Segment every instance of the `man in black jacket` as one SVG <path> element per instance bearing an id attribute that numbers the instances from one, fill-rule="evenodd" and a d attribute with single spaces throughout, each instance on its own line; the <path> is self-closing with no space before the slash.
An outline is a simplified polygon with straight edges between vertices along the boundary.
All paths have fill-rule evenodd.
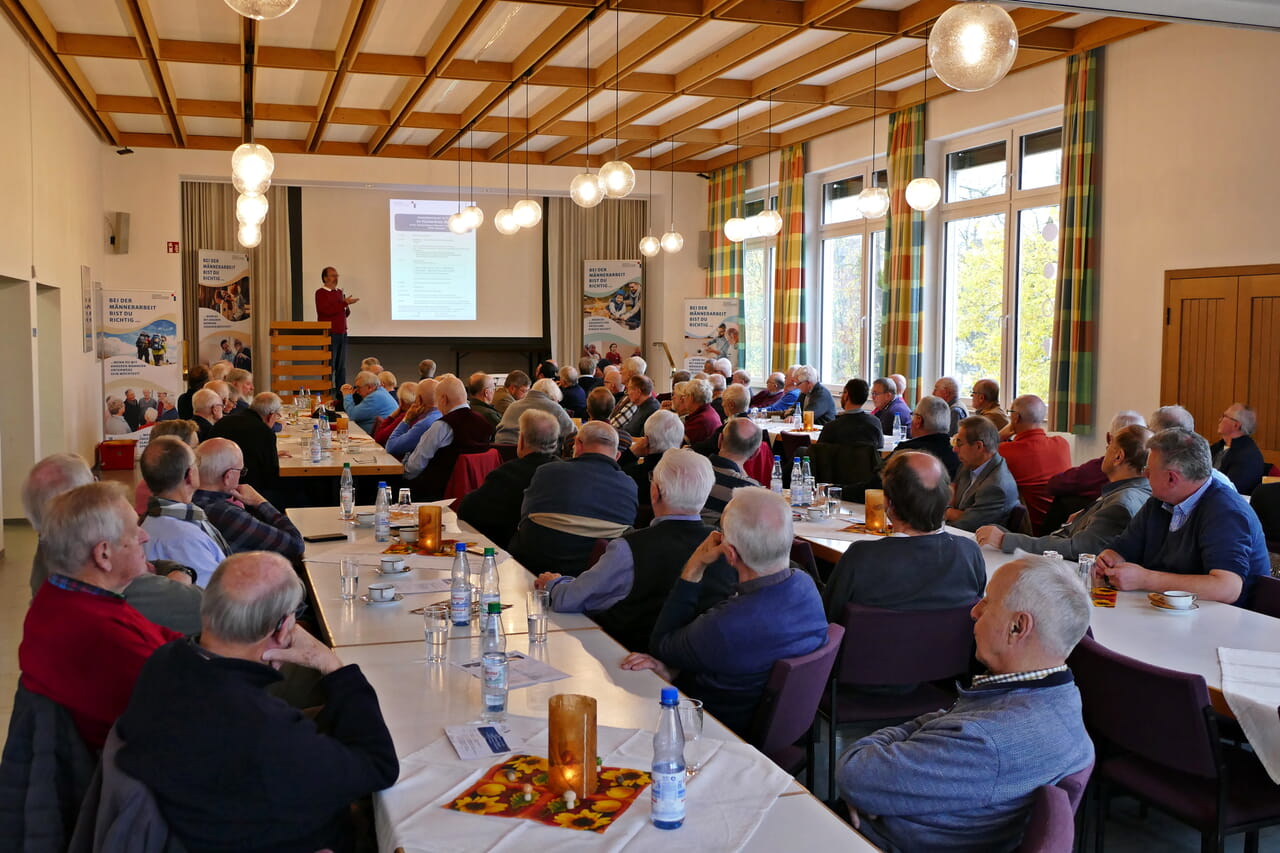
<path id="1" fill-rule="evenodd" d="M 520 517 L 520 509 L 525 490 L 540 466 L 557 460 L 559 445 L 559 425 L 557 419 L 540 410 L 528 409 L 520 417 L 516 450 L 517 458 L 509 461 L 489 473 L 481 486 L 465 496 L 457 508 L 458 517 L 467 522 L 492 541 L 505 547 L 514 536 Z"/>
<path id="2" fill-rule="evenodd" d="M 829 391 L 820 383 L 817 370 L 808 364 L 798 368 L 796 375 L 800 394 L 798 406 L 801 411 L 812 411 L 815 425 L 826 425 L 835 419 L 837 415 L 835 404 Z"/>
<path id="3" fill-rule="evenodd" d="M 959 468 L 960 462 L 948 435 L 951 415 L 950 408 L 946 401 L 934 396 L 928 395 L 919 400 L 912 415 L 910 433 L 913 437 L 898 444 L 894 454 L 913 450 L 926 452 L 938 458 L 945 466 L 949 477 L 954 479 Z"/>
<path id="4" fill-rule="evenodd" d="M 817 440 L 824 443 L 838 443 L 852 445 L 867 445 L 878 449 L 883 446 L 883 431 L 880 421 L 869 413 L 861 410 L 868 396 L 869 386 L 865 380 L 854 378 L 847 382 L 842 392 L 841 399 L 842 413 L 824 427 Z"/>
<path id="5" fill-rule="evenodd" d="M 274 505 L 282 508 L 289 505 L 287 491 L 281 487 L 279 473 L 279 457 L 276 434 L 272 429 L 280 419 L 281 399 L 273 392 L 261 392 L 252 398 L 252 402 L 248 407 L 228 413 L 213 425 L 210 436 L 230 439 L 241 448 L 247 472 L 242 480 L 261 492 Z"/>

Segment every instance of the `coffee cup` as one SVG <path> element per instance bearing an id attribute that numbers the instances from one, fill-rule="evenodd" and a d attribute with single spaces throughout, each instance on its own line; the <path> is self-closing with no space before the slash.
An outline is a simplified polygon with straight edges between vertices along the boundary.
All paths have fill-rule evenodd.
<path id="1" fill-rule="evenodd" d="M 1167 606 L 1176 609 L 1184 610 L 1193 607 L 1197 598 L 1196 594 L 1188 591 L 1176 590 L 1166 590 L 1161 593 L 1161 597 Z"/>
<path id="2" fill-rule="evenodd" d="M 396 556 L 383 556 L 380 561 L 381 571 L 384 573 L 397 573 L 405 571 L 405 562 L 403 558 Z"/>
<path id="3" fill-rule="evenodd" d="M 825 506 L 815 506 L 808 507 L 808 516 L 811 521 L 820 521 L 826 517 L 826 511 Z"/>
<path id="4" fill-rule="evenodd" d="M 368 586 L 368 596 L 371 601 L 389 601 L 394 599 L 396 592 L 394 585 L 389 583 L 375 583 Z"/>
<path id="5" fill-rule="evenodd" d="M 357 513 L 356 518 L 358 525 L 362 527 L 370 527 L 374 525 L 375 514 L 372 512 L 363 512 L 361 513 Z"/>
<path id="6" fill-rule="evenodd" d="M 408 545 L 413 545 L 417 543 L 419 532 L 419 528 L 415 526 L 399 528 L 398 533 L 402 542 Z"/>

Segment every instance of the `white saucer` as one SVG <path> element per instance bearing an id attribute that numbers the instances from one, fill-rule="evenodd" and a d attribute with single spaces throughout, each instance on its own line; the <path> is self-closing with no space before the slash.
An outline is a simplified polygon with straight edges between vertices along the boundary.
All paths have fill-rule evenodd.
<path id="1" fill-rule="evenodd" d="M 367 594 L 361 595 L 360 598 L 366 605 L 375 606 L 380 606 L 398 603 L 404 599 L 404 595 L 397 592 L 392 599 L 386 600 L 371 600 Z"/>
<path id="2" fill-rule="evenodd" d="M 411 571 L 412 567 L 407 565 L 401 570 L 383 570 L 380 565 L 374 568 L 374 572 L 385 575 L 396 575 L 405 574 Z"/>
<path id="3" fill-rule="evenodd" d="M 1162 606 L 1152 603 L 1150 606 L 1162 612 L 1172 614 L 1183 615 L 1195 612 L 1199 607 L 1197 603 L 1193 603 L 1190 608 L 1174 608 Z"/>

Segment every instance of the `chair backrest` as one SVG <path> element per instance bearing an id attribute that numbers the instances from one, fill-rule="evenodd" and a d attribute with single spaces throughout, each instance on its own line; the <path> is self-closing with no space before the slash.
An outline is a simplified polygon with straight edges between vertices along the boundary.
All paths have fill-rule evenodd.
<path id="1" fill-rule="evenodd" d="M 444 497 L 460 499 L 481 485 L 488 474 L 502 464 L 501 454 L 496 449 L 491 448 L 487 451 L 459 455 L 445 490 Z"/>
<path id="2" fill-rule="evenodd" d="M 1159 765 L 1208 779 L 1217 778 L 1219 763 L 1207 714 L 1211 702 L 1203 676 L 1156 667 L 1114 652 L 1087 636 L 1078 644 L 1068 660 L 1081 694 L 1084 720 L 1090 731 L 1121 748 Z"/>
<path id="3" fill-rule="evenodd" d="M 796 536 L 793 540 L 790 553 L 790 562 L 798 566 L 811 576 L 820 591 L 824 587 L 817 568 L 816 560 L 810 542 Z"/>
<path id="4" fill-rule="evenodd" d="M 1029 819 L 1021 843 L 1016 849 L 1017 853 L 1071 853 L 1074 843 L 1074 810 L 1065 791 L 1056 785 L 1044 785 L 1034 791 Z"/>
<path id="5" fill-rule="evenodd" d="M 519 457 L 517 453 L 518 447 L 516 444 L 492 444 L 492 449 L 497 450 L 504 462 L 513 460 Z"/>
<path id="6" fill-rule="evenodd" d="M 846 489 L 844 500 L 860 501 L 862 496 L 856 487 L 874 488 L 873 482 L 882 465 L 881 451 L 868 445 L 854 445 L 818 442 L 809 449 L 812 472 L 817 480 L 840 485 Z M 852 494 L 850 488 L 856 489 Z"/>
<path id="7" fill-rule="evenodd" d="M 1005 523 L 1006 529 L 1011 532 L 1027 535 L 1033 535 L 1028 509 L 1021 501 L 1013 507 L 1008 516 Z"/>
<path id="8" fill-rule="evenodd" d="M 1280 618 L 1280 579 L 1267 576 L 1260 576 L 1255 579 L 1250 604 L 1250 609 L 1262 614 Z"/>
<path id="9" fill-rule="evenodd" d="M 1250 496 L 1250 504 L 1260 521 L 1269 549 L 1273 551 L 1280 551 L 1280 483 L 1265 483 L 1256 487 Z"/>
<path id="10" fill-rule="evenodd" d="M 186 848 L 170 830 L 150 789 L 143 783 L 124 772 L 117 764 L 118 753 L 124 743 L 113 726 L 104 746 L 99 767 L 88 791 L 67 853 L 143 853 L 150 850 L 165 853 L 186 853 Z"/>
<path id="11" fill-rule="evenodd" d="M 844 613 L 845 640 L 837 679 L 842 683 L 869 685 L 892 685 L 913 684 L 950 678 L 968 672 L 974 648 L 972 605 L 936 611 L 898 611 L 847 603 Z"/>
<path id="12" fill-rule="evenodd" d="M 1081 770 L 1067 776 L 1057 782 L 1056 786 L 1067 793 L 1073 812 L 1077 809 L 1082 799 L 1095 765 L 1091 762 L 1088 766 Z"/>
<path id="13" fill-rule="evenodd" d="M 810 654 L 776 661 L 773 666 L 754 720 L 752 743 L 767 756 L 773 757 L 793 744 L 808 731 L 814 719 L 845 634 L 844 627 L 829 623 L 825 645 Z"/>
<path id="14" fill-rule="evenodd" d="M 774 454 L 767 444 L 762 442 L 758 450 L 743 466 L 744 472 L 766 489 L 771 488 L 771 479 Z"/>
<path id="15" fill-rule="evenodd" d="M 586 568 L 589 569 L 599 560 L 612 540 L 598 537 L 591 551 L 586 564 Z"/>

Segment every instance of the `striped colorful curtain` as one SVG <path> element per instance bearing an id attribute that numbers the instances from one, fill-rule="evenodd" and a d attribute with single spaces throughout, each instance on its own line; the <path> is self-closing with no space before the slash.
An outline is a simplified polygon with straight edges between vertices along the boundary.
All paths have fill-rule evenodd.
<path id="1" fill-rule="evenodd" d="M 921 338 L 923 303 L 924 214 L 909 207 L 905 195 L 906 186 L 913 179 L 924 176 L 925 106 L 921 104 L 891 114 L 889 120 L 888 165 L 890 206 L 886 221 L 888 240 L 886 279 L 888 294 L 883 331 L 884 359 L 882 375 L 901 374 L 907 378 L 906 400 L 915 400 L 918 393 L 922 367 Z"/>
<path id="2" fill-rule="evenodd" d="M 743 275 L 743 244 L 729 241 L 724 234 L 724 222 L 733 217 L 742 215 L 743 196 L 745 191 L 746 164 L 736 164 L 714 172 L 708 185 L 707 228 L 711 236 L 711 250 L 707 276 L 707 297 L 712 298 L 742 298 L 744 294 Z"/>
<path id="3" fill-rule="evenodd" d="M 1049 420 L 1053 430 L 1087 435 L 1092 433 L 1095 417 L 1098 286 L 1098 241 L 1095 233 L 1098 219 L 1098 150 L 1100 113 L 1098 95 L 1102 48 L 1068 58 L 1063 128 L 1059 257 L 1051 361 Z"/>
<path id="4" fill-rule="evenodd" d="M 778 177 L 778 210 L 783 220 L 783 227 L 779 234 L 775 258 L 773 341 L 772 363 L 775 369 L 783 369 L 790 364 L 807 363 L 806 313 L 804 279 L 805 229 L 804 202 L 804 171 L 805 157 L 803 144 L 796 144 L 782 149 Z"/>

